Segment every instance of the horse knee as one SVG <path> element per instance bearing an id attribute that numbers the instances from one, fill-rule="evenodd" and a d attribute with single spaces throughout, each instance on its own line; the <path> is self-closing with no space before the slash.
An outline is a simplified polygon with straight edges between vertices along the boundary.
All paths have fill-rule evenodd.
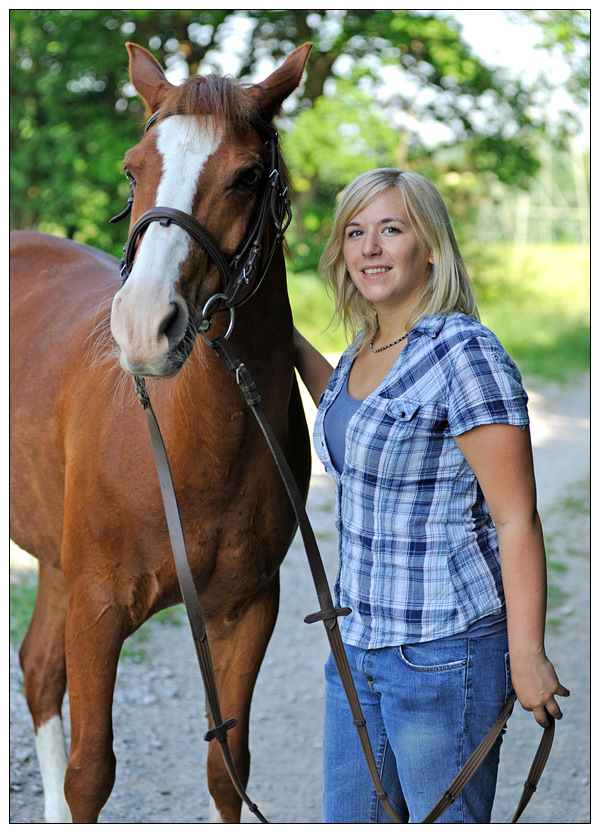
<path id="1" fill-rule="evenodd" d="M 72 752 L 67 767 L 64 787 L 66 799 L 70 808 L 74 823 L 95 823 L 102 808 L 108 799 L 114 785 L 116 769 L 116 759 L 111 748 L 104 755 L 95 757 L 90 755 L 89 749 L 85 756 Z"/>

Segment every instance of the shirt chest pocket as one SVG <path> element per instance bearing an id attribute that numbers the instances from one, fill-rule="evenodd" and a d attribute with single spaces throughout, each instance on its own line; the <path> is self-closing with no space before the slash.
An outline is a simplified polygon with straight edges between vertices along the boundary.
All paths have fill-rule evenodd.
<path id="1" fill-rule="evenodd" d="M 391 439 L 407 439 L 411 437 L 438 437 L 451 436 L 447 418 L 447 409 L 445 405 L 438 403 L 424 403 L 412 399 L 400 398 L 387 401 L 383 408 L 378 428 L 379 436 Z"/>

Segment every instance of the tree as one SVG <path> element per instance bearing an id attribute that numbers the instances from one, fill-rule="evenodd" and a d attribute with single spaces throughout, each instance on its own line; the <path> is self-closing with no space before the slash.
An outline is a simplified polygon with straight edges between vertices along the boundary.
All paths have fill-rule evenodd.
<path id="1" fill-rule="evenodd" d="M 525 22 L 534 24 L 539 27 L 541 38 L 538 48 L 560 55 L 569 67 L 570 71 L 565 83 L 565 88 L 574 103 L 588 107 L 590 103 L 590 10 L 565 9 L 564 10 L 509 10 L 509 17 L 517 22 Z M 541 88 L 551 92 L 546 81 L 543 77 L 537 80 Z M 575 113 L 573 117 L 576 122 L 579 116 Z"/>
<path id="2" fill-rule="evenodd" d="M 193 19 L 192 12 L 105 10 L 12 10 L 10 20 L 11 73 L 10 78 L 11 198 L 11 226 L 23 228 L 37 228 L 71 237 L 119 253 L 124 229 L 107 225 L 107 219 L 121 209 L 129 190 L 120 173 L 124 151 L 137 140 L 142 107 L 129 83 L 125 42 L 137 33 L 148 47 L 156 32 L 162 32 L 161 58 L 168 65 L 178 33 L 184 38 Z M 196 20 L 210 18 L 216 29 L 227 15 L 227 10 L 196 14 Z M 192 62 L 200 61 L 209 47 L 198 44 L 188 51 Z"/>
<path id="3" fill-rule="evenodd" d="M 124 179 L 118 182 L 123 151 L 137 140 L 141 106 L 128 80 L 124 42 L 131 39 L 150 49 L 169 71 L 180 78 L 189 73 L 232 70 L 224 56 L 237 59 L 232 73 L 245 80 L 258 81 L 295 46 L 310 39 L 314 43 L 305 83 L 282 121 L 284 141 L 297 191 L 294 238 L 313 265 L 325 212 L 329 211 L 338 189 L 353 175 L 375 164 L 417 166 L 458 199 L 469 202 L 478 191 L 472 185 L 491 170 L 499 180 L 513 185 L 525 182 L 537 170 L 536 139 L 548 127 L 536 104 L 535 95 L 507 72 L 485 65 L 462 39 L 459 26 L 449 13 L 415 10 L 12 10 L 10 19 L 11 73 L 11 224 L 18 227 L 38 227 L 119 252 L 124 230 L 106 225 L 106 218 L 120 210 L 129 190 Z M 569 40 L 553 18 L 553 29 L 543 30 L 565 51 Z M 568 35 L 574 42 L 583 24 L 577 17 Z M 447 174 L 461 173 L 460 188 L 451 187 Z M 574 131 L 574 123 L 567 118 L 565 132 Z M 584 35 L 576 43 L 585 45 Z"/>

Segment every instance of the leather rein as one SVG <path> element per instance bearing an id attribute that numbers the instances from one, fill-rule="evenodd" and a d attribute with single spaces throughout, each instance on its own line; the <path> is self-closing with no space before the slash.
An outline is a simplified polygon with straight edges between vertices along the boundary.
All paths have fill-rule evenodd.
<path id="1" fill-rule="evenodd" d="M 350 614 L 350 608 L 335 608 L 317 542 L 293 474 L 261 406 L 261 397 L 247 368 L 234 354 L 227 340 L 233 329 L 236 308 L 247 301 L 261 285 L 277 247 L 282 241 L 291 219 L 291 201 L 284 181 L 277 133 L 271 125 L 262 122 L 256 126 L 269 151 L 268 170 L 250 229 L 238 253 L 229 261 L 214 237 L 190 215 L 170 207 L 155 207 L 142 214 L 132 227 L 123 251 L 120 273 L 125 284 L 133 265 L 137 241 L 152 222 L 179 225 L 204 248 L 220 272 L 222 292 L 213 295 L 204 305 L 199 329 L 204 339 L 234 378 L 261 430 L 276 464 L 291 503 L 303 541 L 320 609 L 304 619 L 308 624 L 322 620 L 349 704 L 367 766 L 379 800 L 394 823 L 403 823 L 392 806 L 381 782 L 364 719 L 338 626 L 337 617 Z M 223 721 L 204 621 L 189 561 L 168 459 L 159 427 L 142 377 L 134 376 L 135 391 L 146 414 L 176 570 L 204 685 L 207 707 L 212 726 L 205 735 L 205 741 L 217 740 L 229 775 L 239 796 L 253 814 L 263 823 L 269 823 L 248 795 L 234 765 L 226 733 L 238 723 L 233 717 Z M 514 707 L 517 695 L 511 694 L 495 723 L 444 794 L 421 823 L 433 823 L 451 804 L 475 773 L 501 733 Z M 516 823 L 536 788 L 551 749 L 555 729 L 554 719 L 549 715 L 550 723 L 544 732 L 512 822 Z M 211 315 L 224 307 L 230 311 L 230 322 L 226 335 L 210 341 L 206 334 L 211 325 Z M 269 217 L 275 229 L 275 235 L 266 257 L 261 264 L 262 241 Z M 116 222 L 128 216 L 134 203 L 132 186 L 126 208 L 109 222 Z M 159 110 L 147 121 L 146 132 L 160 119 L 176 114 Z"/>

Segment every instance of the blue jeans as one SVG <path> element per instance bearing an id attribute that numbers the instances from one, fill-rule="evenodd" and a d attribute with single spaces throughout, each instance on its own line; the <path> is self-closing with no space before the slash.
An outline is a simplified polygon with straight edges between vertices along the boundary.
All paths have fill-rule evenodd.
<path id="1" fill-rule="evenodd" d="M 507 634 L 503 632 L 472 638 L 442 639 L 419 644 L 370 650 L 345 646 L 381 779 L 392 805 L 402 820 L 419 823 L 437 802 L 494 722 L 511 691 Z M 362 752 L 358 736 L 334 661 L 331 656 L 326 665 L 323 823 L 390 823 L 391 819 L 378 801 Z M 501 737 L 486 760 L 456 800 L 438 819 L 438 823 L 489 823 L 495 793 Z"/>

